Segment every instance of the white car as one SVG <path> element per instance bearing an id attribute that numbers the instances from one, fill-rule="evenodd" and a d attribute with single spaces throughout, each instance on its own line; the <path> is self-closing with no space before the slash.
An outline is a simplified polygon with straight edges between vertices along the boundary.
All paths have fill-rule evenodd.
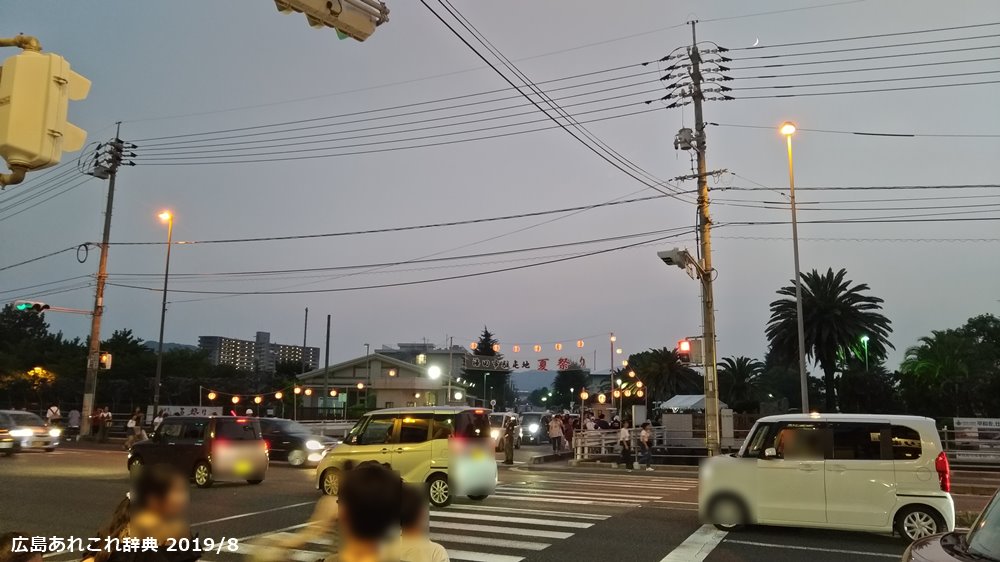
<path id="1" fill-rule="evenodd" d="M 765 417 L 757 421 L 738 453 L 714 457 L 705 461 L 700 469 L 699 508 L 702 518 L 729 532 L 750 524 L 822 528 L 890 533 L 894 531 L 908 541 L 955 529 L 955 508 L 950 492 L 951 470 L 933 420 L 925 417 L 851 414 L 797 414 Z"/>

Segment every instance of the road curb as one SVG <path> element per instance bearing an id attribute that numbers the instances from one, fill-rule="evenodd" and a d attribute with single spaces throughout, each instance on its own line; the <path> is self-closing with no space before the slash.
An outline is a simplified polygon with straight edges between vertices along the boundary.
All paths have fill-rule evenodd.
<path id="1" fill-rule="evenodd" d="M 573 454 L 570 452 L 560 452 L 556 453 L 552 453 L 541 455 L 537 455 L 530 458 L 530 464 L 539 464 L 552 462 L 556 462 L 572 458 Z"/>
<path id="2" fill-rule="evenodd" d="M 968 495 L 991 496 L 998 491 L 998 486 L 982 485 L 971 485 L 955 484 L 953 483 L 951 487 L 951 494 Z"/>

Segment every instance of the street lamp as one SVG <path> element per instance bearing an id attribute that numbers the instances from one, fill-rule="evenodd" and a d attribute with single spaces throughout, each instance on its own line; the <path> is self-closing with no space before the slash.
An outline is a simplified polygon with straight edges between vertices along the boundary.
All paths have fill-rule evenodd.
<path id="1" fill-rule="evenodd" d="M 868 355 L 869 355 L 868 348 L 869 339 L 870 339 L 868 335 L 864 335 L 860 338 L 864 348 L 865 358 L 865 369 L 868 373 L 868 360 L 869 362 Z"/>
<path id="2" fill-rule="evenodd" d="M 442 373 L 442 369 L 437 365 L 433 365 L 428 368 L 427 373 L 429 378 L 433 380 L 439 379 Z"/>
<path id="3" fill-rule="evenodd" d="M 808 387 L 805 357 L 805 338 L 799 251 L 796 201 L 795 197 L 792 137 L 796 130 L 796 125 L 791 122 L 784 122 L 780 128 L 780 133 L 786 137 L 789 174 L 789 194 L 791 214 L 795 278 L 796 312 L 801 393 L 801 412 L 808 412 Z"/>
<path id="4" fill-rule="evenodd" d="M 173 217 L 170 211 L 165 210 L 158 214 L 159 219 L 167 224 L 167 236 L 166 259 L 163 288 L 157 357 L 155 375 L 154 388 L 153 411 L 155 413 L 159 411 L 162 368 L 163 344 L 164 335 L 165 317 L 167 304 L 169 269 L 172 241 Z"/>

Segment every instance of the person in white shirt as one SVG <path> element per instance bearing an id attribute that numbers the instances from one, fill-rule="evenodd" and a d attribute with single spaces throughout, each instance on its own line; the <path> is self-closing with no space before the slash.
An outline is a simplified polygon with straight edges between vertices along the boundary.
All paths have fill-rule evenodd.
<path id="1" fill-rule="evenodd" d="M 631 444 L 631 438 L 629 430 L 629 423 L 627 420 L 622 422 L 619 432 L 619 443 L 621 447 L 621 462 L 625 467 L 628 472 L 632 471 L 633 456 Z"/>
<path id="2" fill-rule="evenodd" d="M 400 510 L 400 522 L 401 534 L 398 545 L 398 550 L 389 558 L 403 562 L 449 562 L 449 556 L 443 546 L 430 540 L 427 535 L 429 527 L 429 510 L 426 495 L 413 485 L 404 484 L 401 495 Z"/>
<path id="3" fill-rule="evenodd" d="M 654 471 L 651 465 L 652 451 L 652 434 L 651 425 L 649 421 L 642 423 L 639 438 L 640 457 L 639 460 L 640 464 L 645 464 L 645 471 Z"/>
<path id="4" fill-rule="evenodd" d="M 46 419 L 49 425 L 53 425 L 54 423 L 58 423 L 61 419 L 61 412 L 57 404 L 52 404 L 48 409 L 46 413 Z"/>

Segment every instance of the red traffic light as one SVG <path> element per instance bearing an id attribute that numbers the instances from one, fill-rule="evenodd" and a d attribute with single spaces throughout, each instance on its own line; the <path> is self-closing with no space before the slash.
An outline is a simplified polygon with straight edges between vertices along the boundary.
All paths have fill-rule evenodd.
<path id="1" fill-rule="evenodd" d="M 685 353 L 690 353 L 691 349 L 691 343 L 688 339 L 678 340 L 677 348 L 679 352 Z"/>

